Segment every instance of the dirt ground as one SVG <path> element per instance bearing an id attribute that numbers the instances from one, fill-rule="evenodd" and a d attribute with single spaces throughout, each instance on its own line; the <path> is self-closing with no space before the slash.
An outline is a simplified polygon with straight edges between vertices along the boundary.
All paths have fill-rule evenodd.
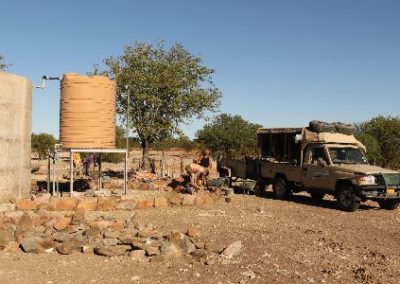
<path id="1" fill-rule="evenodd" d="M 191 225 L 200 229 L 202 237 L 213 242 L 216 247 L 220 249 L 239 239 L 243 244 L 242 254 L 230 260 L 207 260 L 190 256 L 171 260 L 154 259 L 150 262 L 138 263 L 126 256 L 108 258 L 76 252 L 68 256 L 60 256 L 57 252 L 37 255 L 20 253 L 16 254 L 0 253 L 0 275 L 1 283 L 399 283 L 400 275 L 399 255 L 400 237 L 398 231 L 400 219 L 399 211 L 387 211 L 379 209 L 373 202 L 369 203 L 356 212 L 348 213 L 337 210 L 335 202 L 327 198 L 317 202 L 305 195 L 296 195 L 289 201 L 278 201 L 269 197 L 263 198 L 252 195 L 235 194 L 228 204 L 223 198 L 212 207 L 183 207 L 160 209 L 136 210 L 136 219 L 140 222 L 153 224 L 163 231 L 179 230 L 183 232 Z"/>

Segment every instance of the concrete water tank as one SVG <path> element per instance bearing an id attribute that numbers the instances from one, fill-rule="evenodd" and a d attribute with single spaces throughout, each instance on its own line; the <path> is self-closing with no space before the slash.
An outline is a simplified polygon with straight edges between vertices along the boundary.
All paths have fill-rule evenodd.
<path id="1" fill-rule="evenodd" d="M 60 123 L 60 139 L 64 148 L 115 148 L 115 131 L 116 93 L 115 82 L 105 77 L 99 76 L 82 76 L 78 74 L 69 73 L 71 74 L 64 74 L 61 84 Z"/>
<path id="2" fill-rule="evenodd" d="M 31 164 L 31 137 L 32 85 L 31 81 L 23 77 L 5 72 L 0 72 L 0 203 L 4 203 L 14 199 L 28 197 L 30 192 Z"/>

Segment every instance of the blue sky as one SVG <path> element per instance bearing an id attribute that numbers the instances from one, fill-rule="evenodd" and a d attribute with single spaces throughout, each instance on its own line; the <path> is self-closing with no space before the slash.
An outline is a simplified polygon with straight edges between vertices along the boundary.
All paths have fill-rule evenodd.
<path id="1" fill-rule="evenodd" d="M 220 111 L 240 115 L 250 121 L 269 127 L 306 125 L 312 119 L 331 121 L 361 122 L 380 114 L 399 116 L 400 95 L 400 0 L 337 0 L 215 1 L 166 1 L 90 0 L 82 1 L 14 0 L 1 2 L 0 8 L 0 52 L 12 66 L 9 71 L 29 78 L 38 84 L 42 75 L 60 76 L 67 72 L 85 73 L 91 70 L 94 63 L 99 63 L 106 57 L 121 54 L 123 47 L 138 41 L 154 43 L 161 39 L 168 45 L 178 42 L 193 53 L 201 55 L 206 65 L 216 70 L 214 81 L 223 93 Z M 46 89 L 33 91 L 33 131 L 54 133 L 58 138 L 59 116 L 59 84 L 53 83 Z M 182 127 L 191 138 L 204 122 L 195 120 L 192 124 Z"/>

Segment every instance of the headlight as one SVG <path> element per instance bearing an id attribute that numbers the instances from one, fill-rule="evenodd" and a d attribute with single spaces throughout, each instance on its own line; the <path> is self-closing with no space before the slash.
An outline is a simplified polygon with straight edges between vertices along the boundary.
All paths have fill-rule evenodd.
<path id="1" fill-rule="evenodd" d="M 371 175 L 356 175 L 355 177 L 355 181 L 357 185 L 361 186 L 368 185 L 376 185 L 375 176 Z"/>

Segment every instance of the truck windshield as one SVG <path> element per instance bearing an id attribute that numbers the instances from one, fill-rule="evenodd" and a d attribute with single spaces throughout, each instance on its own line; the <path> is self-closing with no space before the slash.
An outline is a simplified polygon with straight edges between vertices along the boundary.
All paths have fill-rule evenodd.
<path id="1" fill-rule="evenodd" d="M 336 164 L 342 164 L 340 163 L 349 164 L 368 164 L 367 160 L 363 154 L 358 148 L 346 147 L 329 147 L 328 150 L 329 150 L 329 154 L 333 163 Z"/>

